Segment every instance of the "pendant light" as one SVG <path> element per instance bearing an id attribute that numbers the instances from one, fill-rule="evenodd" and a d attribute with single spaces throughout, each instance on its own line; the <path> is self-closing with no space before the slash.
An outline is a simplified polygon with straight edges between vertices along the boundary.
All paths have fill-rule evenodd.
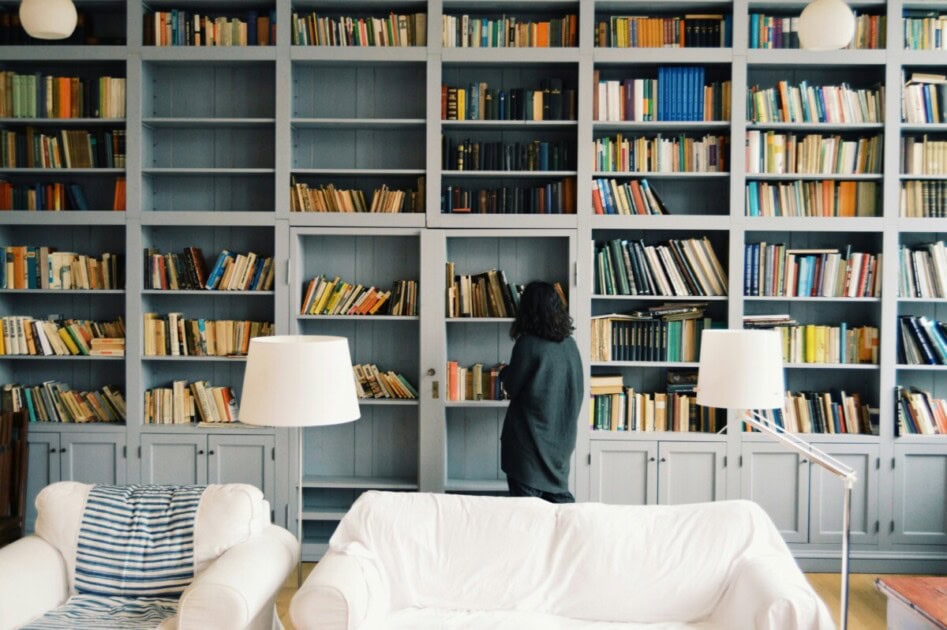
<path id="1" fill-rule="evenodd" d="M 22 0 L 19 9 L 19 18 L 24 29 L 30 36 L 38 39 L 53 40 L 68 38 L 74 32 L 77 22 L 77 9 L 71 0 Z"/>
<path id="2" fill-rule="evenodd" d="M 800 14 L 798 34 L 801 48 L 809 50 L 824 51 L 841 49 L 847 46 L 852 40 L 855 29 L 855 17 L 849 6 L 841 0 L 814 0 Z"/>

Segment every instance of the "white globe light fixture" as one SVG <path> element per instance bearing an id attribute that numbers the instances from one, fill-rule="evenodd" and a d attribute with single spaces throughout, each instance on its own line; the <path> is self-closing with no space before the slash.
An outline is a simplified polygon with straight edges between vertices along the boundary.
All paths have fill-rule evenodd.
<path id="1" fill-rule="evenodd" d="M 19 18 L 24 29 L 30 36 L 38 39 L 53 40 L 68 38 L 74 32 L 77 22 L 77 9 L 71 0 L 22 0 L 19 9 Z"/>
<path id="2" fill-rule="evenodd" d="M 815 0 L 806 7 L 800 15 L 798 35 L 802 49 L 821 51 L 835 50 L 843 48 L 851 42 L 855 31 L 855 17 L 849 6 L 841 0 Z"/>

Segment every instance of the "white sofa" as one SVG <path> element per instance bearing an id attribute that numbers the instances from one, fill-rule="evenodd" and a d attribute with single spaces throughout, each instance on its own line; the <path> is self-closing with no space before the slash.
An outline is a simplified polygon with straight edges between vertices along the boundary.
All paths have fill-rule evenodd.
<path id="1" fill-rule="evenodd" d="M 367 492 L 356 501 L 331 538 L 330 549 L 291 601 L 290 617 L 299 630 L 409 629 L 414 630 L 570 630 L 615 629 L 823 630 L 835 627 L 827 609 L 805 579 L 768 515 L 752 501 L 732 501 L 674 506 L 617 506 L 598 504 L 553 505 L 540 500 L 413 493 Z"/>
<path id="2" fill-rule="evenodd" d="M 193 521 L 193 559 L 194 577 L 176 603 L 176 615 L 154 624 L 163 630 L 173 628 L 210 630 L 265 629 L 282 627 L 275 612 L 275 596 L 299 558 L 299 542 L 287 530 L 270 524 L 270 508 L 259 489 L 245 484 L 209 485 L 201 494 Z M 64 604 L 76 591 L 77 549 L 85 506 L 92 486 L 75 482 L 59 482 L 44 488 L 36 498 L 37 513 L 36 532 L 0 549 L 0 630 L 17 628 Z M 125 598 L 135 603 L 149 600 Z"/>

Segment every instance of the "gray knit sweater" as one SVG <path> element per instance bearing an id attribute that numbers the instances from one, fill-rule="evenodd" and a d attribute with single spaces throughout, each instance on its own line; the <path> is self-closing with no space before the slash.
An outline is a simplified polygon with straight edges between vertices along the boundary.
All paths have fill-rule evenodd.
<path id="1" fill-rule="evenodd" d="M 577 431 L 577 418 L 584 393 L 583 369 L 577 345 L 572 337 L 556 342 L 529 335 L 522 335 L 516 340 L 509 364 L 499 375 L 511 400 L 501 433 L 501 467 L 508 476 L 524 484 L 545 492 L 558 493 L 567 491 L 571 457 L 575 448 Z"/>

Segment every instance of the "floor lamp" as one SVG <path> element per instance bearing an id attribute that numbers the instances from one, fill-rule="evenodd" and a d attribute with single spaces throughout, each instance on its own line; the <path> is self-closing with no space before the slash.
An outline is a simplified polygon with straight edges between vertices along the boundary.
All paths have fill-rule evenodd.
<path id="1" fill-rule="evenodd" d="M 835 458 L 783 429 L 756 410 L 763 409 L 783 409 L 785 393 L 781 336 L 774 330 L 706 330 L 702 332 L 696 404 L 711 407 L 743 410 L 745 423 L 774 438 L 788 448 L 800 453 L 840 478 L 844 485 L 841 571 L 840 625 L 842 630 L 847 630 L 848 609 L 851 496 L 856 477 L 854 470 Z"/>
<path id="2" fill-rule="evenodd" d="M 303 427 L 338 424 L 358 420 L 360 413 L 347 338 L 332 336 L 287 336 L 257 337 L 251 340 L 244 376 L 238 420 L 247 424 L 281 428 L 299 428 L 296 527 L 297 536 L 302 544 L 303 486 Z M 297 581 L 301 585 L 301 560 L 297 570 Z"/>

